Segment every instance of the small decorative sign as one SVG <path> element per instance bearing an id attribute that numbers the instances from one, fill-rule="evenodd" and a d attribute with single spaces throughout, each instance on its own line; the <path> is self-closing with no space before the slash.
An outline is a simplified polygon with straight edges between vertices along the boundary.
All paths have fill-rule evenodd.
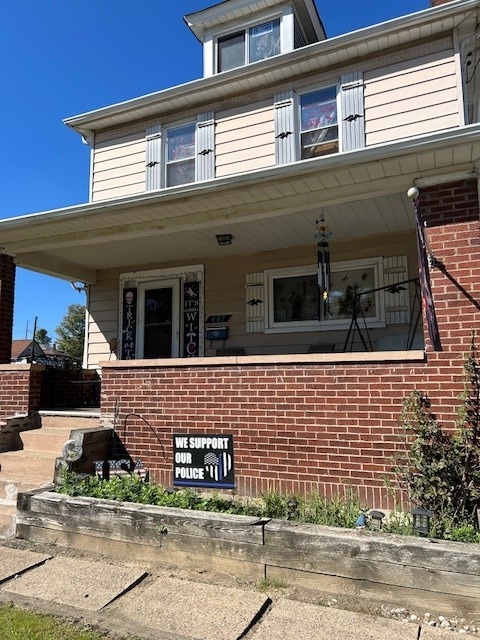
<path id="1" fill-rule="evenodd" d="M 199 293 L 200 289 L 199 282 L 188 282 L 184 283 L 184 357 L 198 357 L 199 353 L 199 322 L 200 318 L 199 313 L 200 306 Z"/>
<path id="2" fill-rule="evenodd" d="M 233 435 L 193 434 L 174 434 L 173 439 L 173 451 L 174 455 L 173 474 L 173 486 L 179 486 L 230 489 L 234 488 Z"/>
<path id="3" fill-rule="evenodd" d="M 136 356 L 136 324 L 137 302 L 137 289 L 133 287 L 123 289 L 122 312 L 122 333 L 121 356 L 122 360 L 134 359 Z"/>

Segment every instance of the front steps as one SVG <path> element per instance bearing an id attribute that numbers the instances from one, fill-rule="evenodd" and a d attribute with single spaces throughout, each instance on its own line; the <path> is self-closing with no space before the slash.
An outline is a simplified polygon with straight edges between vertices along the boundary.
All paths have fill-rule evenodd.
<path id="1" fill-rule="evenodd" d="M 74 414 L 66 412 L 42 413 L 40 428 L 20 433 L 24 449 L 0 453 L 0 539 L 14 535 L 14 518 L 16 511 L 16 499 L 18 493 L 48 486 L 53 483 L 55 471 L 55 462 L 57 458 L 62 456 L 62 446 L 71 436 L 71 432 L 78 429 L 86 430 L 99 428 L 99 412 L 79 412 Z"/>

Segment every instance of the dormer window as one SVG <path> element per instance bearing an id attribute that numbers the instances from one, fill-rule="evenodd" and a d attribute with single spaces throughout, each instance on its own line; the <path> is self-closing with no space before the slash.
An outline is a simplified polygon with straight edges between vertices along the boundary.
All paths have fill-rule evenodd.
<path id="1" fill-rule="evenodd" d="M 280 19 L 274 19 L 228 35 L 218 38 L 217 43 L 217 72 L 225 71 L 268 58 L 277 55 L 281 53 L 280 34 Z"/>

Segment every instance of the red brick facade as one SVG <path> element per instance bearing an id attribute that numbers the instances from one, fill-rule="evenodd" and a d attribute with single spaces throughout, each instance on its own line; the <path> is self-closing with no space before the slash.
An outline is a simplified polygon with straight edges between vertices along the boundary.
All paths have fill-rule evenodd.
<path id="1" fill-rule="evenodd" d="M 18 364 L 0 365 L 0 418 L 7 417 L 11 417 L 18 414 L 28 414 L 40 408 L 41 374 L 44 368 L 42 365 Z"/>
<path id="2" fill-rule="evenodd" d="M 11 357 L 13 318 L 14 299 L 15 267 L 13 257 L 0 253 L 0 364 L 10 363 Z"/>
<path id="3" fill-rule="evenodd" d="M 156 478 L 167 485 L 172 485 L 172 433 L 203 432 L 233 434 L 235 446 L 235 466 L 237 490 L 243 494 L 255 494 L 273 487 L 285 492 L 305 492 L 314 487 L 326 494 L 336 494 L 351 485 L 369 506 L 387 506 L 384 476 L 390 473 L 393 455 L 398 445 L 398 421 L 403 398 L 415 389 L 427 393 L 439 418 L 446 427 L 454 428 L 463 381 L 463 364 L 472 339 L 472 332 L 479 324 L 480 245 L 477 182 L 473 180 L 421 190 L 420 204 L 429 227 L 428 235 L 432 252 L 444 266 L 432 271 L 432 287 L 443 351 L 432 352 L 427 340 L 427 354 L 424 361 L 347 363 L 245 364 L 126 368 L 112 363 L 103 369 L 102 410 L 116 415 L 116 428 L 131 454 L 142 459 L 147 467 L 154 470 Z"/>

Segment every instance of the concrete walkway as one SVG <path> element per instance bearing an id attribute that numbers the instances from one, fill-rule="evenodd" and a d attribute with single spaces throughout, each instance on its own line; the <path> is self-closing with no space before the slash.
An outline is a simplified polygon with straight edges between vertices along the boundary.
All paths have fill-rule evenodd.
<path id="1" fill-rule="evenodd" d="M 454 640 L 453 631 L 423 626 L 420 630 L 419 623 L 400 621 L 290 600 L 280 595 L 262 593 L 253 588 L 240 588 L 203 582 L 171 571 L 85 555 L 70 555 L 64 550 L 52 548 L 51 554 L 28 548 L 18 548 L 18 543 L 11 541 L 0 545 L 0 603 L 11 602 L 34 610 L 68 617 L 109 631 L 118 640 L 131 636 L 151 640 L 282 640 L 444 640 Z"/>

